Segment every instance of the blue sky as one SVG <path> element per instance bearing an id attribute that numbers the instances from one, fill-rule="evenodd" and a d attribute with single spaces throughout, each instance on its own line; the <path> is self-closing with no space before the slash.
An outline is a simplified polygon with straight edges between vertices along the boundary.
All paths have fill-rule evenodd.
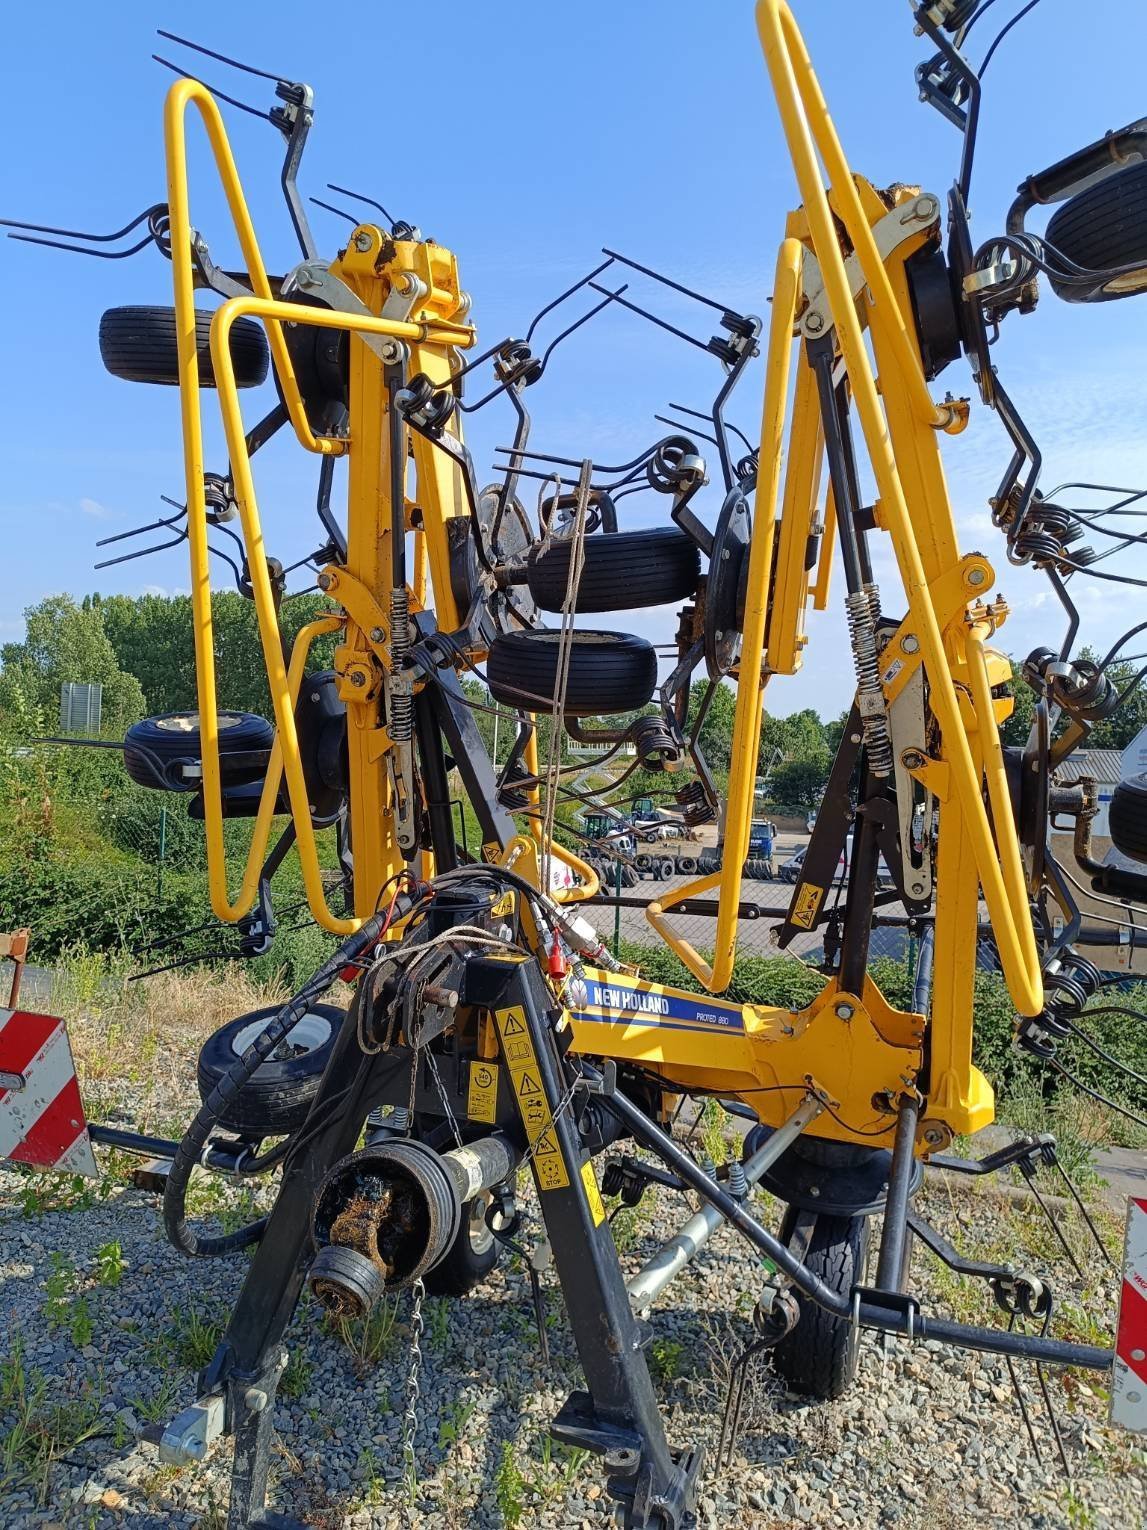
<path id="1" fill-rule="evenodd" d="M 679 0 L 579 0 L 578 5 L 440 0 L 431 17 L 383 3 L 342 21 L 295 3 L 81 6 L 70 0 L 49 14 L 19 6 L 6 20 L 9 141 L 0 180 L 0 209 L 11 217 L 109 231 L 164 194 L 160 106 L 169 75 L 150 60 L 156 24 L 314 86 L 318 110 L 300 181 L 318 196 L 327 180 L 363 189 L 458 252 L 483 343 L 522 333 L 532 313 L 591 266 L 605 243 L 748 311 L 764 314 L 777 242 L 796 195 L 747 0 L 688 6 Z M 185 590 L 183 548 L 94 575 L 95 541 L 160 513 L 159 494 L 182 495 L 177 394 L 114 380 L 102 370 L 96 341 L 100 311 L 113 304 L 169 301 L 169 268 L 153 250 L 121 263 L 87 260 L 0 240 L 8 363 L 0 373 L 1 505 L 5 555 L 0 562 L 0 641 L 20 635 L 22 608 L 52 592 Z M 972 200 L 977 240 L 998 228 L 1020 178 L 1147 110 L 1141 74 L 1147 23 L 1138 5 L 1095 0 L 1082 24 L 1074 0 L 1045 0 L 1007 40 L 989 70 Z M 996 364 L 1046 452 L 1045 486 L 1075 478 L 1147 484 L 1142 374 L 1147 298 L 1075 309 L 1045 291 L 1035 315 L 1006 321 Z M 852 163 L 879 185 L 902 179 L 943 194 L 956 173 L 957 133 L 917 100 L 912 68 L 926 54 L 903 0 L 857 7 L 838 0 L 797 0 L 795 7 Z M 611 314 L 570 340 L 530 399 L 537 448 L 620 462 L 654 438 L 653 414 L 671 399 L 701 407 L 717 386 L 717 364 L 626 314 Z M 1061 623 L 1037 576 L 1008 568 L 984 504 L 1007 460 L 1002 430 L 977 401 L 969 430 L 944 449 L 964 545 L 992 556 L 1015 613 L 1003 636 L 1014 653 L 1058 639 Z M 314 462 L 286 441 L 257 458 L 260 505 L 271 550 L 287 563 L 314 547 Z M 227 109 L 228 125 L 269 267 L 281 270 L 298 258 L 276 183 L 280 139 L 268 126 Z M 770 709 L 840 711 L 852 691 L 837 612 L 814 618 L 804 672 L 769 688 Z M 1100 644 L 1132 619 L 1136 592 L 1079 581 L 1085 640 Z M 198 151 L 193 161 L 193 216 L 220 260 L 236 257 L 221 201 Z M 486 467 L 512 422 L 493 405 L 467 427 L 475 458 Z M 270 104 L 271 86 L 202 60 L 204 78 L 252 102 Z M 751 435 L 760 418 L 760 363 L 743 383 L 732 415 Z M 672 617 L 642 613 L 615 622 L 667 641 Z M 347 225 L 314 208 L 319 245 L 332 256 Z M 707 336 L 704 310 L 661 300 L 663 312 Z M 664 501 L 632 500 L 634 525 L 664 514 Z M 939 389 L 971 391 L 963 362 L 945 372 Z M 900 604 L 886 556 L 885 610 Z M 713 486 L 699 507 L 715 515 L 721 495 Z M 213 427 L 207 460 L 224 464 Z M 634 283 L 639 302 L 659 295 Z"/>

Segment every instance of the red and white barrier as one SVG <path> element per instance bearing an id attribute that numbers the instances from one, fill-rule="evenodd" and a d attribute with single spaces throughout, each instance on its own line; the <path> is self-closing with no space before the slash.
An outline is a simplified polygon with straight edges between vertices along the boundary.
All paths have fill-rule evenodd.
<path id="1" fill-rule="evenodd" d="M 65 1022 L 52 1016 L 0 1008 L 0 1158 L 45 1169 L 99 1177 L 88 1131 Z"/>
<path id="2" fill-rule="evenodd" d="M 1110 1410 L 1111 1421 L 1129 1430 L 1147 1431 L 1147 1198 L 1129 1198 L 1122 1286 L 1117 1328 Z"/>

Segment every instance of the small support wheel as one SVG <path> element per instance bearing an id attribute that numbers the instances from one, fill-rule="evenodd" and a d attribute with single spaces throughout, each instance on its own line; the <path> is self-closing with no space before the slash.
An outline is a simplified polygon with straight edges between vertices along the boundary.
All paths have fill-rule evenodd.
<path id="1" fill-rule="evenodd" d="M 791 1389 L 825 1402 L 843 1396 L 855 1378 L 858 1359 L 859 1331 L 848 1319 L 834 1316 L 798 1292 L 793 1292 L 801 1315 L 798 1323 L 773 1349 L 773 1365 Z M 870 1223 L 867 1217 L 818 1216 L 805 1262 L 830 1288 L 846 1296 L 854 1284 L 863 1282 L 868 1251 Z"/>
<path id="2" fill-rule="evenodd" d="M 168 306 L 127 306 L 106 310 L 101 319 L 99 333 L 100 355 L 108 372 L 125 380 L 169 386 L 180 385 L 175 308 Z M 253 319 L 241 317 L 235 320 L 230 331 L 231 358 L 237 387 L 244 388 L 260 385 L 267 377 L 270 351 L 261 325 Z M 214 310 L 195 310 L 195 342 L 200 387 L 217 386 L 210 352 L 210 333 Z"/>

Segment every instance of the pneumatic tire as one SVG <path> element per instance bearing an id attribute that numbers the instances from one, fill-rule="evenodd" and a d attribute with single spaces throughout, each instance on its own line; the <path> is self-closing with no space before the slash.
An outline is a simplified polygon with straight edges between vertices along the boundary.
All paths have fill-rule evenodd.
<path id="1" fill-rule="evenodd" d="M 793 1288 L 800 1313 L 799 1322 L 773 1350 L 773 1366 L 791 1389 L 824 1402 L 841 1397 L 855 1379 L 858 1357 L 859 1330 L 846 1318 L 836 1317 Z M 847 1296 L 853 1285 L 864 1281 L 869 1238 L 869 1219 L 862 1217 L 840 1217 L 818 1216 L 805 1262 L 811 1271 L 840 1295 Z"/>
<path id="2" fill-rule="evenodd" d="M 638 710 L 650 701 L 657 682 L 657 659 L 653 647 L 642 638 L 617 632 L 576 630 L 571 645 L 565 703 L 568 716 L 602 716 Z M 560 635 L 556 630 L 534 629 L 498 634 L 491 647 L 486 668 L 487 684 L 496 702 L 537 711 L 540 704 L 550 706 L 557 685 Z"/>
<path id="3" fill-rule="evenodd" d="M 154 789 L 174 791 L 196 791 L 201 783 L 198 777 L 185 778 L 182 766 L 199 764 L 202 754 L 198 712 L 166 714 L 134 723 L 126 732 L 123 747 L 124 769 L 136 784 Z M 218 715 L 219 752 L 227 781 L 232 784 L 262 780 L 266 773 L 265 763 L 227 766 L 228 755 L 268 752 L 274 743 L 274 729 L 268 721 L 257 714 L 221 711 Z"/>
<path id="4" fill-rule="evenodd" d="M 461 1224 L 451 1245 L 443 1257 L 424 1277 L 425 1288 L 430 1294 L 457 1297 L 466 1296 L 495 1268 L 500 1256 L 500 1247 L 485 1221 L 485 1213 L 491 1197 L 487 1194 L 477 1196 L 462 1205 Z"/>
<path id="5" fill-rule="evenodd" d="M 179 386 L 179 372 L 175 307 L 170 306 L 131 306 L 108 309 L 101 318 L 98 343 L 105 368 L 113 375 L 125 380 L 169 386 Z M 243 389 L 261 384 L 268 374 L 269 350 L 261 324 L 243 316 L 233 322 L 230 333 L 230 348 L 237 386 Z M 200 387 L 216 387 L 210 352 L 210 332 L 213 310 L 196 310 L 195 315 L 195 339 Z"/>
<path id="6" fill-rule="evenodd" d="M 1136 861 L 1147 862 L 1147 774 L 1141 773 L 1119 782 L 1115 787 L 1109 809 L 1109 831 L 1113 844 L 1120 853 Z"/>
<path id="7" fill-rule="evenodd" d="M 1094 283 L 1066 283 L 1049 274 L 1049 282 L 1057 295 L 1069 302 L 1107 301 L 1147 289 L 1147 161 L 1138 161 L 1079 192 L 1058 208 L 1049 220 L 1044 237 L 1045 243 L 1087 272 L 1102 272 L 1115 267 L 1133 265 L 1139 268 L 1136 272 L 1106 281 L 1098 277 Z"/>
<path id="8" fill-rule="evenodd" d="M 303 1125 L 316 1094 L 331 1051 L 345 1017 L 345 1011 L 333 1005 L 315 1003 L 307 1011 L 268 1059 L 258 1066 L 220 1119 L 220 1124 L 243 1135 L 256 1138 L 289 1134 Z M 197 1080 L 200 1096 L 204 1101 L 280 1010 L 274 1005 L 242 1015 L 220 1028 L 203 1045 L 198 1059 Z"/>
<path id="9" fill-rule="evenodd" d="M 700 577 L 700 554 L 697 546 L 687 534 L 675 526 L 589 536 L 583 541 L 584 559 L 574 608 L 581 614 L 654 607 L 690 598 L 697 590 Z M 565 602 L 573 542 L 561 538 L 531 552 L 527 565 L 528 586 L 538 608 L 552 612 L 561 611 Z"/>

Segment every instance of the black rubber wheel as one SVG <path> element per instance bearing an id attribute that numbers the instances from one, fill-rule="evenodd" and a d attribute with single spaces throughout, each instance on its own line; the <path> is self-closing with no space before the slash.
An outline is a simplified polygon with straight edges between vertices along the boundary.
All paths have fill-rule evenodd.
<path id="1" fill-rule="evenodd" d="M 799 1322 L 772 1351 L 774 1367 L 791 1389 L 825 1402 L 842 1396 L 856 1377 L 859 1331 L 848 1319 L 836 1317 L 794 1290 L 800 1313 Z M 869 1237 L 869 1219 L 862 1217 L 817 1217 L 805 1263 L 822 1281 L 846 1297 L 853 1285 L 864 1280 Z"/>
<path id="2" fill-rule="evenodd" d="M 700 580 L 700 551 L 688 535 L 675 526 L 591 536 L 584 539 L 584 561 L 576 599 L 577 612 L 592 613 L 654 607 L 692 597 Z M 537 605 L 545 611 L 561 611 L 566 597 L 572 542 L 563 538 L 531 553 L 527 564 L 528 586 Z"/>
<path id="3" fill-rule="evenodd" d="M 130 306 L 107 309 L 101 319 L 99 333 L 100 354 L 107 370 L 115 376 L 134 382 L 178 386 L 179 380 L 175 309 L 167 306 Z M 265 380 L 269 365 L 269 348 L 261 325 L 252 319 L 242 317 L 233 322 L 230 335 L 231 355 L 238 388 L 257 386 Z M 215 387 L 215 379 L 211 360 L 209 341 L 213 310 L 195 310 L 196 345 L 200 387 Z"/>
<path id="4" fill-rule="evenodd" d="M 572 716 L 602 716 L 638 710 L 646 705 L 652 696 L 657 682 L 657 656 L 652 646 L 640 637 L 609 631 L 578 630 L 573 633 L 569 662 L 565 712 Z M 486 668 L 487 684 L 496 701 L 533 710 L 551 703 L 557 680 L 560 633 L 552 630 L 537 629 L 499 634 L 491 646 Z"/>
<path id="5" fill-rule="evenodd" d="M 200 762 L 201 750 L 198 712 L 166 714 L 136 722 L 126 731 L 123 748 L 124 768 L 129 777 L 138 784 L 155 789 L 177 791 L 193 791 L 199 788 L 199 778 L 185 779 L 182 774 L 182 765 Z M 274 729 L 267 720 L 255 714 L 220 711 L 218 717 L 220 761 L 225 762 L 229 755 L 270 750 L 274 740 Z M 226 765 L 223 772 L 229 784 L 262 780 L 266 772 L 264 764 Z"/>
<path id="6" fill-rule="evenodd" d="M 1141 862 L 1147 862 L 1147 774 L 1141 773 L 1119 782 L 1115 787 L 1109 809 L 1109 833 L 1115 847 L 1123 855 Z"/>
<path id="7" fill-rule="evenodd" d="M 692 857 L 681 857 L 676 864 L 676 868 L 680 875 L 690 876 L 694 874 L 698 871 L 698 862 L 696 858 Z"/>
<path id="8" fill-rule="evenodd" d="M 666 858 L 661 860 L 659 866 L 660 880 L 668 880 L 673 876 L 676 868 L 675 863 L 672 859 Z"/>
<path id="9" fill-rule="evenodd" d="M 461 1224 L 451 1245 L 443 1257 L 424 1277 L 425 1288 L 430 1294 L 459 1297 L 468 1294 L 494 1269 L 500 1257 L 500 1246 L 484 1220 L 489 1200 L 488 1195 L 478 1195 L 461 1207 Z"/>
<path id="10" fill-rule="evenodd" d="M 283 1135 L 299 1128 L 305 1120 L 346 1013 L 336 1006 L 318 1003 L 311 1006 L 272 1055 L 256 1069 L 220 1120 L 222 1125 L 251 1137 Z M 279 1011 L 274 1005 L 242 1015 L 220 1028 L 203 1045 L 198 1059 L 197 1083 L 203 1101 Z"/>
<path id="11" fill-rule="evenodd" d="M 1044 241 L 1086 271 L 1101 272 L 1116 267 L 1132 265 L 1139 269 L 1120 277 L 1076 285 L 1048 276 L 1052 287 L 1059 297 L 1071 302 L 1105 301 L 1147 290 L 1147 161 L 1138 161 L 1078 193 L 1057 209 L 1048 222 Z"/>
<path id="12" fill-rule="evenodd" d="M 647 872 L 651 870 L 653 866 L 653 862 L 650 856 L 644 854 L 640 854 L 635 857 L 634 865 L 637 872 Z"/>

